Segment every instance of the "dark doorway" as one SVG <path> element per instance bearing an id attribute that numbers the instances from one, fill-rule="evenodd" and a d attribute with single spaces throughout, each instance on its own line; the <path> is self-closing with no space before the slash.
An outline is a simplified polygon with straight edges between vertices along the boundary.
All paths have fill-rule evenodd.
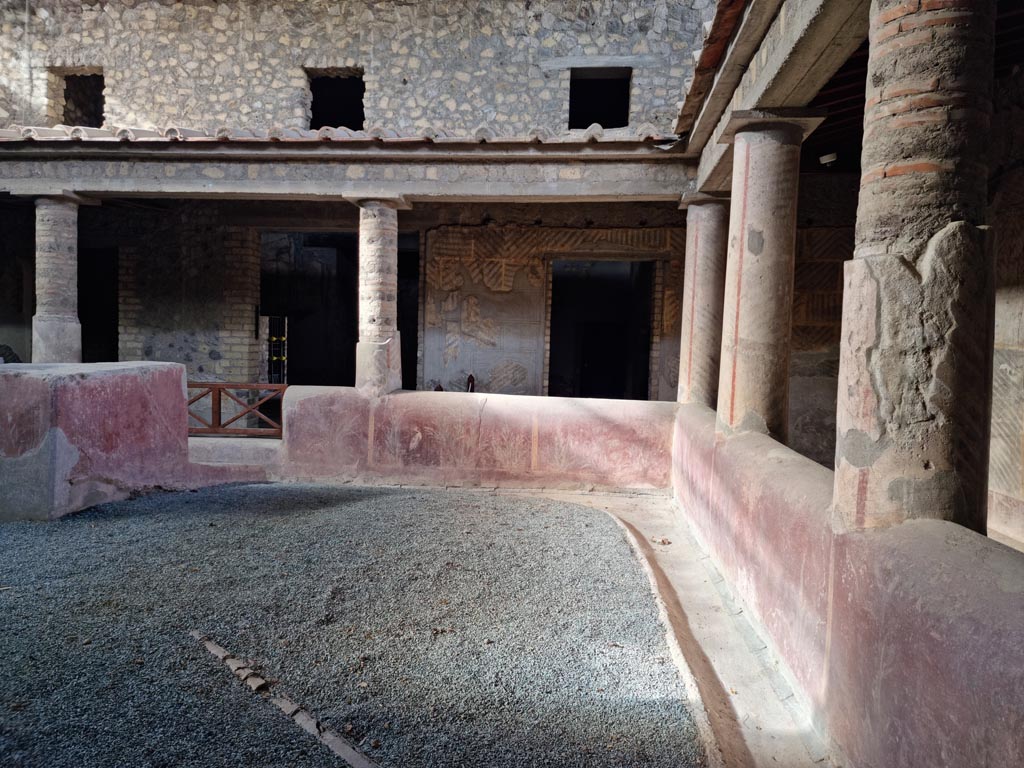
<path id="1" fill-rule="evenodd" d="M 118 362 L 118 322 L 119 310 L 118 287 L 118 261 L 116 248 L 80 248 L 78 255 L 78 309 L 82 338 L 82 363 Z"/>
<path id="2" fill-rule="evenodd" d="M 648 398 L 653 280 L 653 262 L 599 261 L 554 261 L 552 272 L 551 342 L 549 370 L 549 395 L 644 400 Z"/>
<path id="3" fill-rule="evenodd" d="M 419 233 L 400 233 L 398 241 L 398 312 L 397 319 L 401 342 L 402 386 L 404 390 L 415 390 L 417 378 L 418 312 L 420 254 L 419 249 Z"/>
<path id="4" fill-rule="evenodd" d="M 264 238 L 261 274 L 261 314 L 287 319 L 285 353 L 287 360 L 287 383 L 302 385 L 351 386 L 355 384 L 356 344 L 358 340 L 358 234 L 353 233 L 303 233 L 269 234 Z M 398 321 L 402 342 L 403 388 L 415 389 L 416 371 L 418 296 L 419 288 L 419 249 L 417 233 L 399 235 L 399 292 Z"/>
<path id="5" fill-rule="evenodd" d="M 341 386 L 353 386 L 355 381 L 355 346 L 357 338 L 357 298 L 358 240 L 355 233 L 293 233 L 273 236 L 265 243 L 261 273 L 261 314 L 287 318 L 287 379 L 289 384 Z"/>

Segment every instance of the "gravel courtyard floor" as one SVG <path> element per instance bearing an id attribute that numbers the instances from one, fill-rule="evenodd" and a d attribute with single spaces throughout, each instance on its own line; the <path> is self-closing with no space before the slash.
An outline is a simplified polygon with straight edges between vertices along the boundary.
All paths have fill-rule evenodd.
<path id="1" fill-rule="evenodd" d="M 249 485 L 146 497 L 102 507 L 53 523 L 0 524 L 0 766 L 343 766 L 342 761 L 233 676 L 188 633 L 196 629 L 253 664 L 278 692 L 286 693 L 382 766 L 594 766 L 699 766 L 706 761 L 647 581 L 618 525 L 602 512 L 566 503 L 472 492 L 285 485 Z"/>

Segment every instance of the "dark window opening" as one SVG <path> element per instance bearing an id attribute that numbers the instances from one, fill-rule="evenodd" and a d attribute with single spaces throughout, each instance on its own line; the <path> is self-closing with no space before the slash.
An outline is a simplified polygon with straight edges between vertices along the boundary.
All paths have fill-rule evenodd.
<path id="1" fill-rule="evenodd" d="M 552 270 L 551 338 L 549 372 L 549 394 L 555 396 L 589 397 L 645 400 L 648 396 L 654 263 L 650 262 L 604 261 L 555 261 Z"/>
<path id="2" fill-rule="evenodd" d="M 324 127 L 345 127 L 355 131 L 364 129 L 365 117 L 363 99 L 365 91 L 365 85 L 360 72 L 337 73 L 309 71 L 309 79 L 312 98 L 310 128 L 314 130 Z"/>
<path id="3" fill-rule="evenodd" d="M 611 68 L 575 68 L 571 70 L 570 87 L 569 129 L 584 129 L 597 122 L 604 128 L 626 127 L 629 123 L 630 101 L 631 67 L 613 67 Z"/>
<path id="4" fill-rule="evenodd" d="M 104 78 L 102 74 L 69 74 L 64 76 L 64 102 L 63 123 L 67 125 L 100 128 L 104 121 Z"/>
<path id="5" fill-rule="evenodd" d="M 78 258 L 78 313 L 81 326 L 82 363 L 115 362 L 119 360 L 118 341 L 118 317 L 119 311 L 118 288 L 118 256 L 116 248 L 80 248 Z"/>

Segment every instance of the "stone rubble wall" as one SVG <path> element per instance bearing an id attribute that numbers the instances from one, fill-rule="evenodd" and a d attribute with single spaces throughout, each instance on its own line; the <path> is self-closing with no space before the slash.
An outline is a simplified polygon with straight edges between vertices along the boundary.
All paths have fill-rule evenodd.
<path id="1" fill-rule="evenodd" d="M 630 125 L 648 122 L 669 133 L 693 65 L 692 51 L 701 47 L 702 24 L 713 16 L 714 0 L 631 2 L 627 0 L 581 0 L 384 2 L 380 0 L 282 0 L 272 3 L 240 0 L 171 2 L 164 0 L 30 0 L 27 26 L 25 3 L 0 3 L 0 124 L 39 124 L 59 121 L 61 73 L 103 70 L 107 124 L 149 128 L 173 125 L 214 130 L 221 126 L 306 128 L 311 114 L 307 69 L 363 72 L 367 125 L 411 131 L 430 127 L 469 134 L 484 123 L 504 133 L 523 134 L 538 126 L 558 133 L 567 129 L 570 66 L 633 65 Z M 636 63 L 602 61 L 597 57 L 631 57 Z"/>

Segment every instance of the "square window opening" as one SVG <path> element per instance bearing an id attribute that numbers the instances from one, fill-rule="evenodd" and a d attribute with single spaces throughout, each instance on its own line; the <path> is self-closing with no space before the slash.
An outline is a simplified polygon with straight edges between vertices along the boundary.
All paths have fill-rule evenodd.
<path id="1" fill-rule="evenodd" d="M 353 130 L 363 130 L 365 122 L 364 103 L 365 86 L 361 70 L 351 69 L 307 69 L 311 98 L 311 111 L 310 128 L 314 130 L 324 127 L 343 127 Z"/>
<path id="2" fill-rule="evenodd" d="M 63 75 L 63 112 L 61 116 L 64 125 L 100 128 L 104 122 L 105 105 L 104 94 L 105 85 L 103 73 L 89 72 L 87 73 L 70 73 Z"/>
<path id="3" fill-rule="evenodd" d="M 585 129 L 596 122 L 604 128 L 617 128 L 629 126 L 630 92 L 632 69 L 628 67 L 607 67 L 605 68 L 572 68 L 570 76 L 569 129 Z"/>

